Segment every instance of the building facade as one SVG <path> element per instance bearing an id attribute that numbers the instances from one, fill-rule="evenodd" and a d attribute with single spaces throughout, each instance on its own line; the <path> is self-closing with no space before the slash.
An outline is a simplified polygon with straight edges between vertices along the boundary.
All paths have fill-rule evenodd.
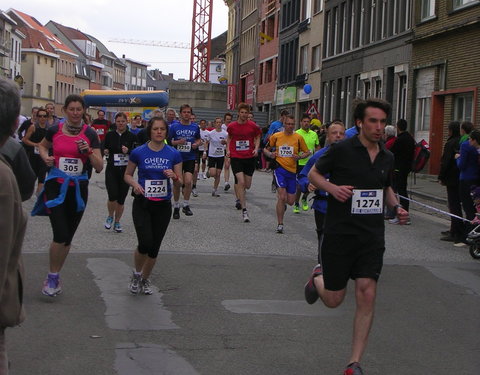
<path id="1" fill-rule="evenodd" d="M 388 122 L 393 123 L 398 119 L 408 117 L 407 108 L 407 89 L 411 56 L 411 45 L 406 42 L 412 38 L 411 18 L 412 12 L 411 0 L 386 1 L 364 0 L 333 0 L 325 3 L 324 35 L 322 69 L 321 110 L 324 120 L 342 119 L 348 127 L 353 126 L 352 111 L 352 102 L 354 98 L 376 97 L 385 99 L 392 104 L 393 112 Z"/>
<path id="2" fill-rule="evenodd" d="M 429 0 L 417 0 L 415 4 L 414 25 L 414 34 L 412 40 L 412 62 L 409 73 L 412 78 L 412 83 L 409 88 L 410 105 L 412 109 L 410 118 L 417 140 L 424 138 L 429 142 L 431 149 L 429 173 L 438 174 L 443 146 L 448 136 L 448 122 L 453 121 L 471 121 L 477 128 L 480 124 L 479 113 L 480 99 L 478 94 L 480 87 L 480 20 L 480 2 L 476 0 Z"/>
<path id="3" fill-rule="evenodd" d="M 258 73 L 256 83 L 257 89 L 256 106 L 259 111 L 268 113 L 268 119 L 270 123 L 273 119 L 274 114 L 273 111 L 277 79 L 278 54 L 279 38 L 278 30 L 280 11 L 280 2 L 273 0 L 259 0 L 260 26 L 258 60 Z"/>

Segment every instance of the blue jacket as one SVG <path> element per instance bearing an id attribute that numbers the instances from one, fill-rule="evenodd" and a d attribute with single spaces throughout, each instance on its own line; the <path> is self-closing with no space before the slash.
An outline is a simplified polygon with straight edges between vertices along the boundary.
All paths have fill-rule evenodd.
<path id="1" fill-rule="evenodd" d="M 303 193 L 308 192 L 308 184 L 309 186 L 308 174 L 310 170 L 317 160 L 328 150 L 329 146 L 326 146 L 318 151 L 309 159 L 307 163 L 297 177 L 297 181 Z M 315 192 L 314 201 L 311 208 L 325 214 L 327 210 L 327 199 L 328 193 L 322 190 L 317 189 Z"/>
<path id="2" fill-rule="evenodd" d="M 456 159 L 457 165 L 459 169 L 460 173 L 459 179 L 465 181 L 478 180 L 480 176 L 479 171 L 479 155 L 475 147 L 471 146 L 468 140 L 460 144 L 460 157 Z"/>
<path id="3" fill-rule="evenodd" d="M 47 201 L 45 199 L 45 189 L 42 190 L 39 195 L 33 209 L 32 208 L 31 216 L 43 216 L 48 215 L 48 209 L 64 203 L 65 198 L 70 182 L 73 181 L 75 185 L 77 208 L 77 212 L 84 211 L 86 206 L 80 192 L 80 181 L 84 180 L 88 182 L 88 176 L 86 172 L 79 176 L 72 176 L 68 175 L 59 169 L 54 167 L 52 167 L 49 172 L 48 176 L 46 177 L 45 182 L 58 178 L 63 178 L 64 180 L 61 186 L 59 196 L 54 199 Z"/>

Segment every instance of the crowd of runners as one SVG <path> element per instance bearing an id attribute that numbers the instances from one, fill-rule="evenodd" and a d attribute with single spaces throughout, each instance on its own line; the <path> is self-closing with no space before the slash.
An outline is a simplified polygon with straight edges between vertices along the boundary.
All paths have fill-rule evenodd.
<path id="1" fill-rule="evenodd" d="M 384 242 L 384 207 L 395 213 L 400 224 L 408 222 L 408 212 L 403 209 L 392 189 L 393 157 L 382 141 L 390 107 L 388 103 L 375 99 L 359 101 L 354 110 L 355 126 L 347 131 L 343 122 L 337 119 L 329 124 L 322 140 L 312 126 L 312 119 L 306 115 L 298 119 L 283 110 L 278 121 L 263 129 L 255 123 L 249 104 L 239 103 L 236 114 L 228 113 L 209 122 L 200 119 L 198 123 L 191 107 L 186 103 L 178 110 L 155 111 L 145 125 L 139 117 L 130 118 L 123 112 L 116 113 L 113 125 L 106 120 L 104 111 L 98 111 L 98 118 L 92 122 L 86 115 L 86 104 L 81 96 L 69 95 L 63 108 L 64 119 L 53 116 L 51 108 L 36 108 L 29 125 L 18 129 L 37 180 L 37 200 L 31 215 L 49 215 L 53 236 L 49 249 L 49 269 L 42 288 L 42 294 L 53 297 L 61 293 L 60 273 L 68 255 L 74 235 L 81 221 L 88 199 L 88 184 L 93 171 L 101 172 L 106 158 L 105 183 L 108 196 L 104 229 L 122 233 L 121 219 L 124 212 L 124 204 L 131 187 L 133 197 L 132 214 L 138 245 L 134 251 L 133 270 L 128 288 L 131 294 L 153 294 L 150 277 L 170 221 L 194 215 L 190 202 L 191 195 L 197 196 L 196 185 L 198 179 L 211 179 L 211 197 L 219 197 L 222 189 L 221 178 L 223 172 L 223 191 L 230 190 L 230 168 L 234 179 L 235 208 L 241 211 L 241 220 L 248 224 L 251 220 L 247 203 L 247 191 L 251 188 L 254 172 L 258 169 L 272 171 L 274 190 L 277 196 L 275 208 L 277 219 L 276 233 L 284 233 L 284 215 L 289 205 L 295 214 L 309 210 L 308 195 L 313 194 L 312 206 L 318 237 L 318 259 L 305 287 L 305 299 L 311 305 L 319 299 L 328 307 L 340 306 L 344 298 L 348 279 L 355 280 L 356 309 L 351 359 L 345 371 L 346 375 L 361 375 L 360 360 L 365 348 L 373 317 L 376 286 L 383 264 Z"/>

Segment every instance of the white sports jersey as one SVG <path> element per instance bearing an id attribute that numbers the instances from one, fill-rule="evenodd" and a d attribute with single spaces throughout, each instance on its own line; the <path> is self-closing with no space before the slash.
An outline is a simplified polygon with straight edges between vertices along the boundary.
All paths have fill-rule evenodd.
<path id="1" fill-rule="evenodd" d="M 222 157 L 225 155 L 225 151 L 226 145 L 222 144 L 221 141 L 224 140 L 226 141 L 228 135 L 226 131 L 222 130 L 219 132 L 216 130 L 211 130 L 208 135 L 209 139 L 209 143 L 208 156 L 211 157 Z"/>

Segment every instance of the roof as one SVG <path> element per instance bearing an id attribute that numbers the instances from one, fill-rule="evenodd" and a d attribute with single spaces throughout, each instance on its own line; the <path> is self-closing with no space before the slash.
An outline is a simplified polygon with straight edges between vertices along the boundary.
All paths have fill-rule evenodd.
<path id="1" fill-rule="evenodd" d="M 75 53 L 65 44 L 59 39 L 48 29 L 44 26 L 37 20 L 33 17 L 27 14 L 14 9 L 10 9 L 9 11 L 16 15 L 23 23 L 27 27 L 31 29 L 36 30 L 40 32 L 44 35 L 48 42 L 54 49 L 56 51 L 62 51 L 71 54 L 75 55 Z"/>
<path id="2" fill-rule="evenodd" d="M 53 21 L 49 21 L 53 23 L 68 39 L 73 40 L 89 40 L 89 38 L 84 33 L 79 30 L 66 26 L 63 25 Z"/>
<path id="3" fill-rule="evenodd" d="M 85 34 L 91 41 L 95 43 L 98 50 L 99 50 L 101 56 L 102 55 L 107 56 L 115 60 L 116 59 L 117 59 L 116 55 L 112 52 L 108 50 L 108 49 L 101 41 L 94 37 L 88 34 Z"/>
<path id="4" fill-rule="evenodd" d="M 56 52 L 49 42 L 45 35 L 41 31 L 25 26 L 19 28 L 21 32 L 25 34 L 26 38 L 22 40 L 22 49 L 38 49 L 43 50 L 47 52 L 54 53 Z"/>

